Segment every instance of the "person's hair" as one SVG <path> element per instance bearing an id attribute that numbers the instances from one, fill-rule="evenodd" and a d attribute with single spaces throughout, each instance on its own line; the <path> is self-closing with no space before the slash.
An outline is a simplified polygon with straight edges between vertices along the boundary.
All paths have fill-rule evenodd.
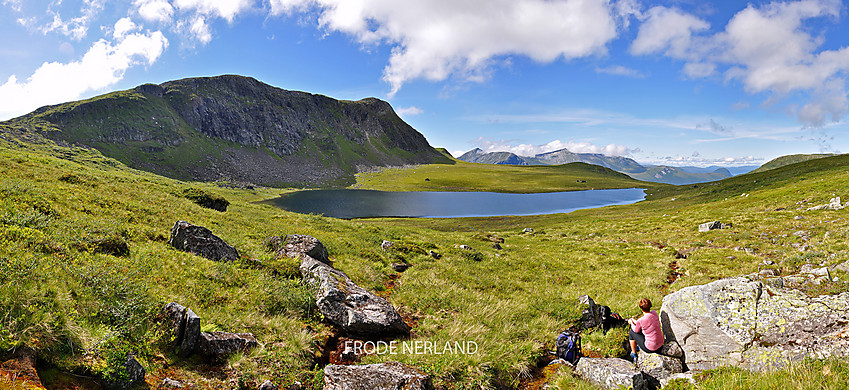
<path id="1" fill-rule="evenodd" d="M 641 298 L 638 303 L 638 305 L 643 312 L 647 312 L 651 309 L 652 305 L 651 301 L 647 298 Z"/>

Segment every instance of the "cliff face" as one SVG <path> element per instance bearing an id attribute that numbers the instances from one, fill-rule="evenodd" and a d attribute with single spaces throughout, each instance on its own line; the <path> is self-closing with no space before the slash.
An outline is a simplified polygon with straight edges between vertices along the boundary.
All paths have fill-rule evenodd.
<path id="1" fill-rule="evenodd" d="M 340 101 L 325 96 L 276 88 L 247 77 L 235 76 L 221 76 L 209 78 L 193 78 L 167 82 L 160 85 L 146 84 L 130 90 L 112 93 L 87 100 L 45 107 L 25 116 L 6 122 L 17 127 L 26 126 L 50 130 L 42 133 L 55 141 L 92 147 L 133 167 L 184 180 L 226 180 L 267 185 L 342 185 L 352 182 L 354 173 L 359 169 L 382 166 L 440 162 L 449 163 L 448 159 L 431 147 L 423 136 L 397 116 L 389 103 L 374 98 L 352 101 Z"/>

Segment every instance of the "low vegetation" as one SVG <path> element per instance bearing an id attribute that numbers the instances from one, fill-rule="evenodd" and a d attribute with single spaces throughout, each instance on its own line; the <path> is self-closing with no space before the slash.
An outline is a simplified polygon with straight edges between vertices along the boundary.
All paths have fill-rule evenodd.
<path id="1" fill-rule="evenodd" d="M 348 221 L 286 212 L 258 202 L 287 190 L 264 188 L 246 189 L 200 183 L 186 183 L 126 168 L 123 164 L 88 150 L 6 140 L 0 142 L 0 333 L 0 351 L 23 345 L 34 347 L 47 367 L 80 375 L 106 377 L 115 374 L 116 357 L 132 349 L 148 370 L 148 381 L 155 385 L 167 376 L 211 388 L 254 387 L 267 378 L 284 387 L 297 381 L 307 388 L 320 389 L 323 346 L 332 333 L 315 310 L 311 291 L 301 285 L 297 259 L 276 259 L 262 244 L 266 237 L 293 233 L 314 235 L 329 249 L 331 259 L 359 285 L 386 296 L 415 328 L 409 341 L 476 342 L 477 354 L 390 354 L 365 356 L 363 363 L 394 360 L 413 364 L 434 376 L 437 385 L 447 389 L 519 387 L 535 374 L 531 368 L 553 345 L 555 336 L 580 316 L 576 298 L 583 293 L 627 316 L 636 314 L 635 300 L 644 296 L 659 304 L 664 295 L 679 288 L 760 270 L 768 259 L 781 274 L 793 273 L 805 262 L 829 265 L 849 260 L 849 222 L 844 211 L 804 211 L 807 207 L 827 203 L 832 196 L 849 196 L 849 158 L 839 155 L 712 183 L 681 187 L 643 184 L 604 169 L 593 176 L 581 165 L 550 167 L 507 167 L 473 164 L 436 165 L 360 175 L 358 186 L 390 190 L 558 190 L 631 187 L 648 188 L 649 200 L 637 204 L 546 216 L 445 219 L 384 219 Z M 232 356 L 214 376 L 205 362 L 180 359 L 160 342 L 163 330 L 155 321 L 159 308 L 173 300 L 191 308 L 204 319 L 205 329 L 255 333 L 262 346 L 249 353 Z M 676 384 L 680 389 L 771 388 L 775 385 L 804 388 L 839 388 L 849 377 L 846 361 L 813 361 L 781 372 L 757 374 L 727 368 L 704 373 L 697 386 Z M 205 226 L 239 249 L 242 260 L 220 264 L 174 250 L 167 243 L 169 229 L 179 219 Z M 623 332 L 616 330 L 604 334 L 586 334 L 585 352 L 614 357 Z M 231 203 L 225 213 L 201 207 L 183 195 L 187 187 L 224 197 Z M 560 389 L 595 388 L 562 369 L 552 375 L 552 385 Z M 733 228 L 699 233 L 696 225 L 713 219 L 733 223 Z M 815 293 L 849 291 L 847 274 L 836 273 L 839 279 Z M 413 265 L 397 279 L 390 263 L 402 261 Z M 494 234 L 505 239 L 499 251 L 486 238 Z M 400 249 L 381 250 L 382 240 L 395 241 Z M 676 261 L 676 278 L 670 285 L 671 262 Z M 458 245 L 470 245 L 479 255 L 472 256 Z M 443 255 L 435 260 L 427 251 Z M 674 259 L 680 250 L 687 258 Z"/>

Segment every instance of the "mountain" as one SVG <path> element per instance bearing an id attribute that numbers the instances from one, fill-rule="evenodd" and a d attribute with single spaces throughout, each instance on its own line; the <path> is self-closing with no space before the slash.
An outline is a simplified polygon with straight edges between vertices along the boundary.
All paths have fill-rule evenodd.
<path id="1" fill-rule="evenodd" d="M 582 153 L 575 153 L 571 152 L 567 149 L 561 149 L 556 151 L 540 154 L 538 154 L 533 158 L 546 165 L 559 165 L 574 162 L 582 162 L 590 164 L 603 166 L 624 173 L 636 173 L 646 171 L 644 167 L 632 159 L 618 156 L 607 156 L 602 154 Z"/>
<path id="2" fill-rule="evenodd" d="M 353 174 L 360 170 L 383 166 L 441 162 L 450 163 L 448 159 L 429 145 L 424 136 L 400 119 L 387 102 L 370 97 L 357 101 L 340 101 L 325 96 L 276 88 L 248 77 L 226 75 L 215 77 L 192 78 L 168 82 L 158 85 L 150 84 L 81 101 L 43 107 L 27 115 L 3 123 L 5 127 L 24 132 L 36 132 L 60 144 L 68 144 L 93 148 L 132 167 L 183 180 L 245 182 L 271 186 L 338 185 L 353 183 Z"/>
<path id="3" fill-rule="evenodd" d="M 607 156 L 602 154 L 580 153 L 574 153 L 566 149 L 540 154 L 530 157 L 519 156 L 508 152 L 496 152 L 484 153 L 479 147 L 462 155 L 457 159 L 469 162 L 489 164 L 528 165 L 559 165 L 577 162 L 601 166 L 626 174 L 638 180 L 679 185 L 714 181 L 733 176 L 728 169 L 719 167 L 709 170 L 698 169 L 702 172 L 691 172 L 684 168 L 664 166 L 644 166 L 629 158 L 618 156 Z"/>
<path id="4" fill-rule="evenodd" d="M 725 167 L 715 166 L 702 167 L 686 166 L 681 166 L 675 167 L 687 172 L 694 173 L 710 173 L 715 171 L 718 169 L 724 169 L 728 171 L 730 175 L 734 176 L 747 173 L 754 170 L 758 168 L 758 166 L 745 166 Z"/>
<path id="5" fill-rule="evenodd" d="M 460 160 L 476 163 L 504 165 L 540 165 L 529 163 L 528 159 L 509 152 L 495 152 L 485 153 L 479 148 L 475 148 L 457 158 Z"/>
<path id="6" fill-rule="evenodd" d="M 760 167 L 752 171 L 752 173 L 757 173 L 797 163 L 820 158 L 836 156 L 834 154 L 796 154 L 792 155 L 787 155 L 776 158 L 764 164 Z"/>
<path id="7" fill-rule="evenodd" d="M 692 184 L 722 180 L 734 176 L 725 168 L 718 168 L 711 172 L 705 172 L 699 173 L 689 172 L 679 167 L 661 166 L 647 166 L 646 171 L 638 173 L 629 173 L 630 176 L 639 180 L 678 185 Z"/>

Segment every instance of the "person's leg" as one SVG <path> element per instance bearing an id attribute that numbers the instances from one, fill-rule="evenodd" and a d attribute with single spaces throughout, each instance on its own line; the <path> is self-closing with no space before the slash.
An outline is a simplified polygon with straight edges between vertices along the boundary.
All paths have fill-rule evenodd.
<path id="1" fill-rule="evenodd" d="M 641 332 L 634 332 L 633 330 L 629 330 L 629 340 L 631 345 L 632 353 L 636 353 L 638 349 L 645 351 L 648 349 L 645 347 L 645 335 Z"/>

